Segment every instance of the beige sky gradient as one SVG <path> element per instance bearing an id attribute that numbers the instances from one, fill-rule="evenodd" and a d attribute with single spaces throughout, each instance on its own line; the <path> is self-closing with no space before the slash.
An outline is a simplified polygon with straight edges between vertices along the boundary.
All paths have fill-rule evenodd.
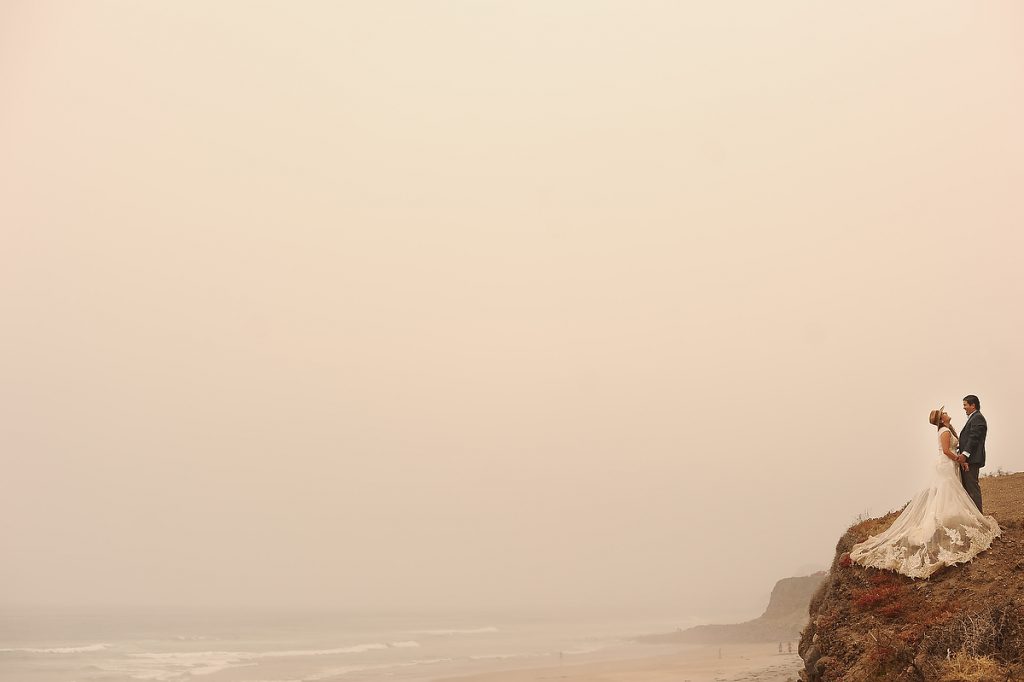
<path id="1" fill-rule="evenodd" d="M 897 508 L 916 491 L 936 446 L 926 413 L 944 401 L 961 425 L 960 397 L 977 392 L 990 423 L 989 469 L 1021 470 L 1024 165 L 1024 9 L 1015 2 L 701 2 L 23 2 L 0 8 L 0 459 L 0 604 L 253 606 L 376 610 L 587 609 L 696 614 L 757 610 L 776 579 L 829 562 L 837 536 L 859 514 Z"/>

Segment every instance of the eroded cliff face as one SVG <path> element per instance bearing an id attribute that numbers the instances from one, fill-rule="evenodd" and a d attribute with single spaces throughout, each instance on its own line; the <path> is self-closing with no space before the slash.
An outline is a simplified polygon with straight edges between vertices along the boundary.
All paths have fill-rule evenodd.
<path id="1" fill-rule="evenodd" d="M 1024 678 L 1024 473 L 981 479 L 986 513 L 994 516 L 1003 528 L 1003 535 L 971 563 L 942 569 L 928 580 L 914 580 L 892 572 L 865 568 L 848 561 L 851 546 L 885 530 L 896 519 L 897 513 L 855 524 L 840 538 L 830 572 L 810 602 L 809 622 L 801 637 L 799 651 L 806 666 L 800 677 L 806 682 L 875 680 L 998 681 Z"/>
<path id="2" fill-rule="evenodd" d="M 698 626 L 676 633 L 646 637 L 644 641 L 714 644 L 758 642 L 785 642 L 796 641 L 807 622 L 810 599 L 825 579 L 824 571 L 809 576 L 785 578 L 777 582 L 772 591 L 767 609 L 761 616 L 753 620 L 736 624 L 715 624 Z"/>
<path id="3" fill-rule="evenodd" d="M 824 581 L 826 575 L 824 570 L 809 576 L 785 578 L 777 582 L 772 591 L 769 603 L 765 613 L 758 619 L 773 620 L 797 620 L 802 628 L 807 618 L 807 609 L 812 598 Z"/>

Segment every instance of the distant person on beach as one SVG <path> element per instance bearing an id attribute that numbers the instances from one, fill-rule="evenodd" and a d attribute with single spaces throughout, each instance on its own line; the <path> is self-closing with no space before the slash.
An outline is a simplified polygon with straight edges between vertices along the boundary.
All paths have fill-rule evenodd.
<path id="1" fill-rule="evenodd" d="M 974 394 L 963 397 L 963 408 L 968 417 L 960 435 L 958 454 L 962 457 L 960 461 L 963 468 L 962 481 L 963 486 L 980 511 L 983 509 L 979 478 L 980 469 L 985 466 L 985 442 L 987 434 L 987 422 L 984 416 L 980 411 L 980 400 Z"/>
<path id="2" fill-rule="evenodd" d="M 865 566 L 896 571 L 913 578 L 927 578 L 942 567 L 967 562 L 988 548 L 1001 531 L 996 519 L 982 514 L 980 488 L 975 499 L 971 488 L 978 489 L 977 472 L 984 463 L 984 441 L 988 425 L 977 410 L 981 403 L 975 395 L 964 398 L 964 409 L 969 414 L 963 441 L 959 440 L 948 415 L 942 407 L 929 413 L 929 423 L 937 428 L 939 455 L 930 465 L 930 483 L 911 500 L 887 530 L 854 546 L 849 553 L 850 560 Z"/>

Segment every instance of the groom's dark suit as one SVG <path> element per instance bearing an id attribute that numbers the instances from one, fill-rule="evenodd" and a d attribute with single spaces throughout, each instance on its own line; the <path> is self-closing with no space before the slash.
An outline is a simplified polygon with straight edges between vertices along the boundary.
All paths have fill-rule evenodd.
<path id="1" fill-rule="evenodd" d="M 978 482 L 979 471 L 985 464 L 985 441 L 987 434 L 987 421 L 980 411 L 975 411 L 968 419 L 960 434 L 959 443 L 959 452 L 968 455 L 968 470 L 962 473 L 962 484 L 980 511 L 982 510 L 982 499 L 979 481 Z"/>

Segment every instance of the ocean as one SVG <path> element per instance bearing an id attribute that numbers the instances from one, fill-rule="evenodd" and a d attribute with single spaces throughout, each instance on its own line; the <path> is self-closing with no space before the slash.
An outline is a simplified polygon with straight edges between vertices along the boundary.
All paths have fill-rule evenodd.
<path id="1" fill-rule="evenodd" d="M 694 624 L 688 619 L 590 618 L 567 619 L 515 616 L 378 616 L 331 614 L 254 614 L 137 612 L 97 613 L 36 610 L 0 613 L 0 680 L 7 682 L 126 682 L 135 680 L 225 682 L 397 681 L 412 682 L 512 668 L 524 668 L 646 656 L 679 649 L 633 642 L 632 636 L 669 631 Z"/>

